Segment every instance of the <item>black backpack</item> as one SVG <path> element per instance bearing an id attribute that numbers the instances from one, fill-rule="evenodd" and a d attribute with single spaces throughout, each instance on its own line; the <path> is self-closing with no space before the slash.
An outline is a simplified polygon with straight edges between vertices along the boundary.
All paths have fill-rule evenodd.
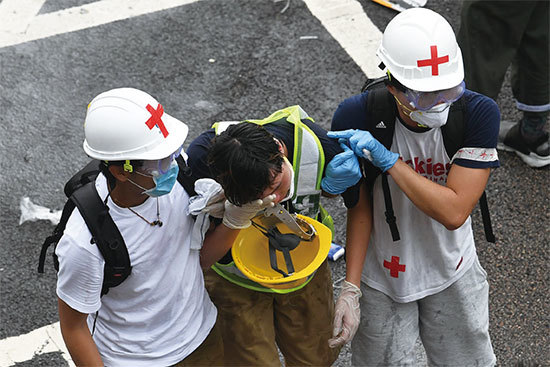
<path id="1" fill-rule="evenodd" d="M 367 79 L 360 92 L 368 91 L 367 102 L 367 114 L 364 129 L 368 131 L 389 150 L 392 143 L 397 113 L 397 108 L 392 95 L 385 88 L 387 76 L 374 79 Z M 446 152 L 451 159 L 463 145 L 465 135 L 466 115 L 466 101 L 463 97 L 451 105 L 447 123 L 441 127 Z M 385 215 L 394 241 L 398 241 L 400 238 L 396 223 L 396 219 L 393 210 L 390 191 L 387 179 L 387 173 L 383 173 L 381 179 L 386 210 Z M 484 228 L 486 240 L 494 244 L 496 240 L 492 228 L 486 194 L 484 190 L 479 202 Z M 372 188 L 375 180 L 383 171 L 372 165 L 368 160 L 362 159 L 368 188 Z M 374 128 L 381 120 L 386 128 Z"/>
<path id="2" fill-rule="evenodd" d="M 65 185 L 64 192 L 68 199 L 63 208 L 61 218 L 51 235 L 46 238 L 42 246 L 39 259 L 38 272 L 44 274 L 44 265 L 48 247 L 53 244 L 54 250 L 52 254 L 55 270 L 59 270 L 59 263 L 55 252 L 55 248 L 62 236 L 68 220 L 75 207 L 79 210 L 92 235 L 91 243 L 97 245 L 105 261 L 103 285 L 101 292 L 102 297 L 110 288 L 118 286 L 130 275 L 132 269 L 126 245 L 116 225 L 109 214 L 109 209 L 97 192 L 94 181 L 100 172 L 101 161 L 93 160 L 73 176 Z M 179 167 L 178 181 L 190 196 L 195 195 L 194 186 L 195 179 L 191 173 L 191 169 L 179 155 L 176 159 Z"/>

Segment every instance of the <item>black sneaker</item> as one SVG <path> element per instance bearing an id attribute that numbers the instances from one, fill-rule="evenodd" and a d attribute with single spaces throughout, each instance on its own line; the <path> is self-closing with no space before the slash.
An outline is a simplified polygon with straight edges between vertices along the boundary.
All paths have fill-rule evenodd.
<path id="1" fill-rule="evenodd" d="M 549 134 L 546 132 L 534 141 L 530 143 L 526 142 L 521 133 L 520 128 L 520 123 L 515 123 L 508 121 L 501 121 L 497 148 L 502 150 L 515 152 L 520 158 L 525 163 L 531 167 L 539 168 L 550 164 L 550 149 Z"/>

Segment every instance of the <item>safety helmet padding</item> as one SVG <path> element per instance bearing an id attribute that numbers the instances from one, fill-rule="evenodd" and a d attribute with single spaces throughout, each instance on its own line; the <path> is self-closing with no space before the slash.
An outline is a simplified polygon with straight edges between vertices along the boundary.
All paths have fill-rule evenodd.
<path id="1" fill-rule="evenodd" d="M 89 104 L 85 121 L 85 140 L 83 144 L 84 150 L 90 157 L 101 160 L 153 160 L 165 158 L 175 151 L 183 144 L 188 132 L 188 126 L 184 123 L 165 113 L 161 113 L 162 107 L 155 98 L 144 92 L 133 88 L 117 88 L 100 94 Z M 147 122 L 152 119 L 149 124 Z"/>
<path id="2" fill-rule="evenodd" d="M 299 245 L 290 252 L 295 272 L 291 275 L 286 277 L 272 268 L 270 263 L 268 238 L 259 229 L 254 226 L 241 230 L 232 246 L 232 254 L 235 264 L 240 271 L 250 279 L 268 288 L 277 289 L 289 289 L 297 287 L 307 281 L 327 257 L 330 247 L 332 236 L 330 229 L 321 223 L 308 217 L 297 214 L 298 218 L 307 222 L 315 228 L 316 234 L 311 241 L 300 241 Z M 275 225 L 281 233 L 293 233 L 288 227 L 273 216 L 267 218 L 262 214 L 252 220 L 267 228 Z M 282 252 L 276 251 L 277 261 L 280 267 L 284 267 L 285 261 Z"/>
<path id="3" fill-rule="evenodd" d="M 431 10 L 423 8 L 413 8 L 402 12 L 393 18 L 388 24 L 384 32 L 381 43 L 376 54 L 393 76 L 402 84 L 408 88 L 418 91 L 433 91 L 446 89 L 454 87 L 461 83 L 464 78 L 464 72 L 462 54 L 451 26 L 441 15 Z"/>

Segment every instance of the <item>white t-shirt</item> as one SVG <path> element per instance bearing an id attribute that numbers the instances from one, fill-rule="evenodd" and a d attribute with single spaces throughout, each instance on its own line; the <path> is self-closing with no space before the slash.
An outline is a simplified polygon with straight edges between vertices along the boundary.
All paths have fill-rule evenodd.
<path id="1" fill-rule="evenodd" d="M 217 312 L 205 289 L 202 271 L 199 262 L 199 251 L 189 249 L 193 220 L 185 214 L 189 196 L 177 182 L 170 194 L 158 198 L 162 227 L 151 226 L 128 209 L 119 207 L 109 199 L 110 214 L 117 225 L 125 241 L 129 253 L 132 269 L 130 276 L 118 286 L 110 289 L 106 295 L 100 298 L 104 261 L 96 245 L 90 243 L 91 235 L 79 212 L 75 209 L 68 222 L 63 236 L 56 248 L 60 263 L 57 286 L 57 296 L 72 308 L 83 313 L 88 313 L 88 327 L 92 330 L 96 310 L 98 314 L 93 338 L 106 366 L 164 366 L 174 364 L 182 360 L 197 348 L 208 335 L 216 320 Z M 148 198 L 144 203 L 132 209 L 151 222 L 157 219 L 157 198 Z M 101 198 L 107 197 L 106 178 L 100 174 L 96 181 L 96 187 Z"/>
<path id="2" fill-rule="evenodd" d="M 459 279 L 472 264 L 475 258 L 475 247 L 470 216 L 458 230 L 449 231 L 440 223 L 425 214 L 415 206 L 388 174 L 388 180 L 394 210 L 401 239 L 394 242 L 384 215 L 373 215 L 374 224 L 362 276 L 362 280 L 372 287 L 383 292 L 397 302 L 410 302 L 440 292 Z M 432 129 L 419 133 L 407 129 L 400 121 L 396 121 L 391 151 L 399 153 L 401 158 L 421 175 L 441 185 L 446 185 L 447 175 L 450 168 L 450 159 L 445 150 L 441 129 Z M 385 213 L 385 207 L 380 176 L 376 180 L 373 190 L 373 213 Z"/>

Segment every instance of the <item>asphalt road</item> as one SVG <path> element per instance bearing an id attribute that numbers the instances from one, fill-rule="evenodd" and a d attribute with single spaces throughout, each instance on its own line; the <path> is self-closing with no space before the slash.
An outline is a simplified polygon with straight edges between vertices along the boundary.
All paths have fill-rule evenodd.
<path id="1" fill-rule="evenodd" d="M 46 274 L 38 275 L 36 269 L 41 242 L 54 229 L 48 221 L 29 222 L 19 225 L 21 197 L 28 196 L 34 203 L 54 209 L 61 209 L 65 200 L 62 190 L 64 182 L 88 160 L 82 150 L 83 122 L 86 105 L 94 96 L 107 89 L 123 86 L 140 88 L 157 97 L 168 113 L 188 123 L 190 127 L 188 142 L 216 121 L 262 118 L 287 105 L 299 104 L 323 127 L 328 128 L 332 114 L 340 101 L 358 91 L 365 77 L 361 70 L 301 1 L 291 0 L 288 9 L 280 13 L 286 2 L 247 0 L 207 0 L 86 29 L 37 40 L 0 49 L 0 339 L 22 334 L 57 321 L 54 270 L 49 256 Z M 478 208 L 474 209 L 473 218 L 479 258 L 488 274 L 490 285 L 490 332 L 500 366 L 550 366 L 548 301 L 549 267 L 549 169 L 530 169 L 511 153 L 499 152 L 501 167 L 493 172 L 487 190 L 497 244 L 486 243 Z M 442 13 L 458 31 L 461 1 L 428 0 L 428 7 Z M 366 0 L 360 0 L 363 10 L 381 31 L 396 13 Z M 345 243 L 345 211 L 340 199 L 325 201 L 337 224 L 336 242 Z M 517 120 L 520 116 L 515 109 L 507 80 L 498 99 L 503 119 Z M 41 354 L 17 366 L 56 366 L 65 364 L 58 353 Z M 44 13 L 93 2 L 84 0 L 48 0 L 39 12 Z M 344 261 L 332 264 L 335 281 L 344 275 Z M 349 365 L 349 350 L 345 348 L 335 366 Z M 317 36 L 305 40 L 300 36 Z"/>

